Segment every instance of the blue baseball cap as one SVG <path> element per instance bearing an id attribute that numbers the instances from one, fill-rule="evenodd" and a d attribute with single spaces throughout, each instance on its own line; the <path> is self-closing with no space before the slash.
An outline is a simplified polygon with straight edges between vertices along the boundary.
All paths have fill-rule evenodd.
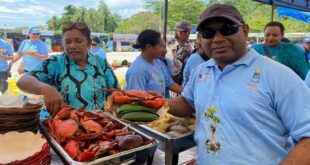
<path id="1" fill-rule="evenodd" d="M 306 38 L 302 41 L 305 43 L 310 43 L 310 38 Z"/>
<path id="2" fill-rule="evenodd" d="M 30 33 L 35 34 L 40 34 L 41 33 L 39 29 L 36 27 L 31 27 L 29 30 L 29 35 Z"/>

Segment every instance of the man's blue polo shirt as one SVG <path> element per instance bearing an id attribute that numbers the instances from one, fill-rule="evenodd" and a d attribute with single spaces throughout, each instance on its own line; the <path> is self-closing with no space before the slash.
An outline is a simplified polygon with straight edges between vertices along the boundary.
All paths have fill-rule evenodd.
<path id="1" fill-rule="evenodd" d="M 42 60 L 30 55 L 25 54 L 24 52 L 27 50 L 35 50 L 38 54 L 43 55 L 48 55 L 48 49 L 47 44 L 40 40 L 31 41 L 29 40 L 24 40 L 18 50 L 19 53 L 23 55 L 24 69 L 25 70 L 30 71 L 36 67 L 37 65 L 41 64 Z"/>
<path id="2" fill-rule="evenodd" d="M 244 57 L 232 64 L 227 66 L 221 71 L 215 61 L 212 59 L 200 65 L 192 72 L 190 80 L 186 86 L 182 95 L 186 100 L 196 111 L 196 117 L 195 140 L 198 146 L 198 164 L 204 165 L 209 164 L 227 165 L 231 164 L 246 165 L 250 164 L 265 165 L 272 165 L 279 164 L 293 148 L 293 142 L 289 139 L 290 136 L 297 141 L 305 137 L 310 137 L 310 92 L 308 88 L 302 80 L 288 68 L 264 56 L 260 55 L 252 48 Z"/>
<path id="3" fill-rule="evenodd" d="M 308 72 L 306 78 L 305 77 L 305 82 L 310 89 L 310 72 Z"/>

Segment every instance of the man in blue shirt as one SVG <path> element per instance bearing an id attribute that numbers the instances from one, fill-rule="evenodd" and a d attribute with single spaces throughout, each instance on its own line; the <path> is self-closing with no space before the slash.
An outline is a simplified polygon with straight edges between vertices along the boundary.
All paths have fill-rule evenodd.
<path id="1" fill-rule="evenodd" d="M 222 4 L 215 4 L 206 9 L 202 14 L 197 28 L 202 38 L 202 49 L 213 58 L 194 69 L 191 75 L 190 80 L 184 90 L 181 97 L 169 100 L 169 112 L 174 115 L 185 116 L 196 113 L 195 141 L 198 147 L 198 164 L 217 164 L 221 165 L 236 164 L 240 165 L 257 164 L 271 165 L 278 164 L 296 164 L 301 165 L 310 164 L 309 150 L 310 140 L 310 92 L 303 81 L 290 69 L 264 56 L 259 55 L 255 50 L 246 48 L 246 39 L 248 38 L 249 28 L 238 11 L 234 6 Z M 299 142 L 295 148 L 291 138 Z"/>
<path id="2" fill-rule="evenodd" d="M 200 64 L 209 60 L 209 57 L 206 55 L 201 47 L 201 38 L 198 32 L 197 35 L 197 44 L 198 48 L 197 52 L 196 52 L 191 55 L 190 55 L 189 59 L 188 59 L 183 72 L 183 82 L 182 86 L 185 87 L 189 80 L 190 74 L 191 76 L 191 71 Z"/>
<path id="3" fill-rule="evenodd" d="M 8 76 L 9 71 L 8 62 L 6 61 L 14 59 L 13 58 L 13 50 L 9 43 L 2 39 L 0 39 L 0 92 L 3 93 L 7 90 L 8 85 L 7 81 L 9 74 Z"/>
<path id="4" fill-rule="evenodd" d="M 98 36 L 93 36 L 92 39 L 91 46 L 89 52 L 94 55 L 100 57 L 104 59 L 106 59 L 106 52 L 105 52 L 101 41 Z"/>
<path id="5" fill-rule="evenodd" d="M 107 46 L 107 48 L 110 52 L 113 51 L 113 40 L 111 40 L 109 39 L 106 44 Z"/>
<path id="6" fill-rule="evenodd" d="M 10 63 L 10 65 L 11 65 L 17 61 L 22 57 L 23 57 L 24 72 L 28 72 L 32 70 L 43 61 L 43 60 L 48 58 L 48 48 L 47 44 L 40 40 L 40 34 L 41 34 L 40 30 L 36 27 L 33 27 L 29 29 L 29 35 L 30 39 L 26 40 L 23 41 L 20 46 L 17 54 L 14 58 Z"/>

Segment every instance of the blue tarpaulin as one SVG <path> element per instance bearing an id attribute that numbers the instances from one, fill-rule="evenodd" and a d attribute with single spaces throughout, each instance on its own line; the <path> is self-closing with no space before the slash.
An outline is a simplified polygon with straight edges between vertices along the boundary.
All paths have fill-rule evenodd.
<path id="1" fill-rule="evenodd" d="M 310 25 L 310 12 L 304 12 L 292 9 L 280 7 L 278 9 L 278 17 L 284 16 L 299 20 L 300 21 L 307 23 L 309 23 Z"/>
<path id="2" fill-rule="evenodd" d="M 282 7 L 294 9 L 301 11 L 310 12 L 310 0 L 254 0 L 262 3 L 266 3 L 268 4 L 277 6 Z"/>

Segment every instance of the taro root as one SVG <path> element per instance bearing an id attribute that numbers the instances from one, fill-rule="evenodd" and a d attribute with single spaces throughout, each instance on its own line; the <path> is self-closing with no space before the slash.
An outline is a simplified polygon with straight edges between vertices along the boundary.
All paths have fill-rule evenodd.
<path id="1" fill-rule="evenodd" d="M 183 134 L 177 131 L 169 131 L 171 132 L 166 132 L 166 134 L 167 134 L 174 137 L 182 135 Z"/>
<path id="2" fill-rule="evenodd" d="M 169 133 L 171 131 L 176 131 L 182 134 L 189 132 L 187 131 L 189 130 L 185 127 L 181 125 L 174 125 L 168 128 Z"/>
<path id="3" fill-rule="evenodd" d="M 120 140 L 118 144 L 119 146 L 120 147 L 124 149 L 128 149 L 126 150 L 136 148 L 142 145 L 143 143 L 143 138 L 139 135 L 127 135 L 125 136 Z"/>
<path id="4" fill-rule="evenodd" d="M 178 125 L 186 127 L 189 125 L 185 122 L 183 121 L 174 121 L 176 122 L 169 123 L 168 127 L 172 127 L 173 126 Z"/>

